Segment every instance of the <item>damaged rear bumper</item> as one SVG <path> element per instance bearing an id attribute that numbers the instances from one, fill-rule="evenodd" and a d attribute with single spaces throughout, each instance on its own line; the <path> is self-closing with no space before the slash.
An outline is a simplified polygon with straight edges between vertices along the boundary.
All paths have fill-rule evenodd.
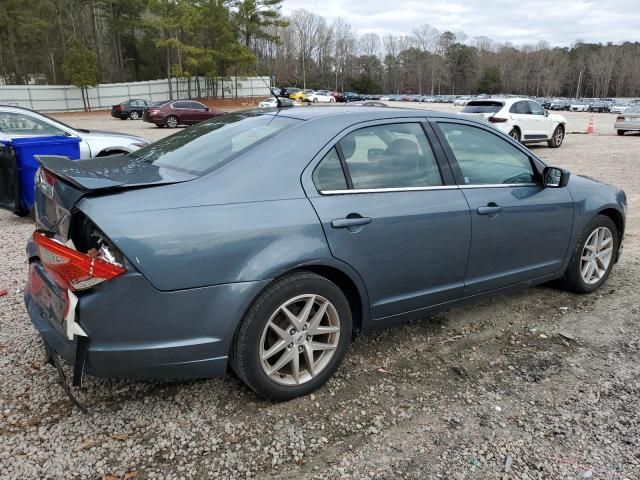
<path id="1" fill-rule="evenodd" d="M 67 337 L 64 323 L 43 306 L 41 295 L 29 286 L 25 292 L 25 304 L 32 321 L 48 347 L 74 367 L 74 380 L 82 371 L 97 376 L 111 378 L 164 379 L 206 378 L 225 375 L 228 354 L 235 329 L 254 298 L 268 281 L 228 284 L 177 291 L 166 292 L 155 290 L 141 274 L 133 272 L 78 294 L 75 320 L 86 335 L 83 339 L 76 334 L 71 341 Z M 86 353 L 78 351 L 86 346 Z"/>

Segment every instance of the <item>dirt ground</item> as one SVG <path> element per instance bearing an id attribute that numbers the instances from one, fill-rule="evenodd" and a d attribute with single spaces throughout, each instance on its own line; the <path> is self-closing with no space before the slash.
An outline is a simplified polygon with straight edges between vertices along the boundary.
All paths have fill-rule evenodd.
<path id="1" fill-rule="evenodd" d="M 44 363 L 41 341 L 30 323 L 21 299 L 27 273 L 24 244 L 33 227 L 32 223 L 0 211 L 0 287 L 9 288 L 9 295 L 0 298 L 0 478 L 115 478 L 198 479 L 204 478 L 421 479 L 640 479 L 640 170 L 640 135 L 616 136 L 612 127 L 615 115 L 595 114 L 595 135 L 569 134 L 561 148 L 531 147 L 545 162 L 625 188 L 629 204 L 624 254 L 605 286 L 595 294 L 580 296 L 543 286 L 443 313 L 405 326 L 356 339 L 336 377 L 315 394 L 286 403 L 272 403 L 256 397 L 234 377 L 188 382 L 133 382 L 89 378 L 77 397 L 90 409 L 86 416 L 71 404 L 57 382 L 55 371 Z M 114 120 L 105 113 L 59 116 L 77 126 L 132 132 L 155 140 L 171 132 L 140 122 Z M 566 113 L 569 132 L 585 132 L 590 114 Z"/>

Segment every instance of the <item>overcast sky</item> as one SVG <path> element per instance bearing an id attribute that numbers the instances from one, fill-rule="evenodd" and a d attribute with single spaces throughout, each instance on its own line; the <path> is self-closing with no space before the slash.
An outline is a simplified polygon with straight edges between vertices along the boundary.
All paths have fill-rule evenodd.
<path id="1" fill-rule="evenodd" d="M 510 41 L 515 45 L 534 44 L 541 40 L 547 40 L 551 45 L 570 46 L 577 38 L 587 42 L 640 41 L 640 0 L 417 0 L 283 0 L 283 13 L 288 14 L 301 7 L 325 17 L 329 24 L 335 17 L 341 17 L 354 28 L 358 34 L 373 33 L 383 36 L 389 34 L 408 34 L 419 25 L 428 24 L 442 31 L 464 31 L 470 39 L 476 36 L 486 36 L 500 42 Z"/>

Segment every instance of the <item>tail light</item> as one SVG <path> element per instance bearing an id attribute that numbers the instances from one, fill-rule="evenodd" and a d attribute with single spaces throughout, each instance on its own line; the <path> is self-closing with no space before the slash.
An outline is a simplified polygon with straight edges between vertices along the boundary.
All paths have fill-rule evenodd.
<path id="1" fill-rule="evenodd" d="M 503 123 L 507 122 L 508 119 L 507 118 L 503 118 L 492 116 L 493 117 L 489 117 L 488 120 L 491 123 Z"/>
<path id="2" fill-rule="evenodd" d="M 616 117 L 616 120 L 625 120 L 625 116 L 624 115 L 620 115 Z"/>
<path id="3" fill-rule="evenodd" d="M 150 115 L 154 115 L 158 113 L 159 113 L 160 110 L 156 108 L 152 108 L 154 109 L 149 109 L 148 111 Z"/>
<path id="4" fill-rule="evenodd" d="M 73 291 L 88 289 L 106 280 L 110 280 L 126 272 L 125 267 L 100 259 L 97 254 L 93 255 L 84 254 L 38 232 L 34 232 L 33 239 L 38 248 L 40 258 L 45 268 L 54 274 L 61 286 Z"/>
<path id="5" fill-rule="evenodd" d="M 124 110 L 124 106 L 120 104 L 121 105 L 119 105 L 115 108 L 119 111 L 123 111 Z"/>
<path id="6" fill-rule="evenodd" d="M 54 189 L 56 181 L 56 177 L 52 173 L 41 167 L 37 171 L 35 177 L 35 186 L 41 190 L 49 199 L 53 200 L 54 196 Z"/>

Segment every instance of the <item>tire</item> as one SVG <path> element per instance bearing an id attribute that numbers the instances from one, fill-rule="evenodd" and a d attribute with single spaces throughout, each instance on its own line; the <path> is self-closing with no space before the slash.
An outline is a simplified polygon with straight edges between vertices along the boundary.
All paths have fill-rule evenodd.
<path id="1" fill-rule="evenodd" d="M 119 117 L 121 121 L 122 120 L 127 120 L 128 118 L 127 116 L 121 117 L 123 116 Z"/>
<path id="2" fill-rule="evenodd" d="M 174 115 L 170 115 L 165 119 L 165 123 L 164 123 L 167 128 L 176 128 L 179 124 L 179 118 Z"/>
<path id="3" fill-rule="evenodd" d="M 134 110 L 129 113 L 129 119 L 133 120 L 137 120 L 141 118 L 140 113 L 137 111 Z"/>
<path id="4" fill-rule="evenodd" d="M 318 99 L 316 98 L 314 98 L 313 101 L 313 103 L 318 103 Z"/>
<path id="5" fill-rule="evenodd" d="M 164 128 L 166 126 L 163 124 L 158 124 L 156 123 L 155 125 L 160 128 Z"/>
<path id="6" fill-rule="evenodd" d="M 518 142 L 522 141 L 521 140 L 520 132 L 517 128 L 513 128 L 509 133 L 509 136 Z"/>
<path id="7" fill-rule="evenodd" d="M 283 401 L 309 394 L 325 384 L 338 368 L 346 353 L 352 335 L 352 319 L 349 304 L 343 292 L 331 281 L 314 273 L 302 271 L 286 275 L 271 285 L 256 299 L 238 328 L 234 337 L 230 357 L 231 366 L 241 380 L 258 394 L 269 399 Z M 327 301 L 326 311 L 322 314 L 321 327 L 335 329 L 336 333 L 305 335 L 306 326 L 296 330 L 281 310 L 286 304 L 295 315 L 302 315 L 311 295 L 313 300 L 310 318 Z M 333 344 L 331 349 L 312 350 L 311 357 L 317 371 L 311 375 L 307 360 L 307 347 L 311 345 Z M 277 337 L 271 324 L 277 324 L 285 337 Z M 298 383 L 295 382 L 294 369 L 296 355 L 299 368 Z M 276 347 L 276 343 L 281 345 L 275 353 L 263 360 L 262 356 Z M 284 359 L 282 366 L 269 376 L 268 369 L 276 367 Z M 293 359 L 286 361 L 285 355 L 291 355 Z M 304 325 L 313 323 L 308 318 Z"/>
<path id="8" fill-rule="evenodd" d="M 329 102 L 330 103 L 335 103 L 335 99 L 333 98 L 331 98 Z"/>
<path id="9" fill-rule="evenodd" d="M 564 126 L 558 125 L 555 129 L 553 133 L 552 138 L 547 143 L 550 148 L 558 148 L 562 145 L 565 134 Z"/>
<path id="10" fill-rule="evenodd" d="M 615 224 L 609 217 L 602 215 L 598 215 L 589 223 L 580 236 L 573 251 L 569 264 L 563 278 L 560 281 L 560 285 L 565 289 L 577 293 L 589 293 L 593 292 L 602 286 L 607 279 L 615 262 L 619 246 L 619 234 Z M 584 267 L 587 260 L 583 259 L 585 255 L 587 242 L 592 239 L 592 235 L 601 228 L 608 229 L 611 235 L 610 243 L 612 246 L 611 254 L 608 263 L 604 272 L 600 278 L 590 283 L 585 280 L 581 270 Z M 600 267 L 603 267 L 600 261 L 595 263 Z"/>
<path id="11" fill-rule="evenodd" d="M 624 130 L 617 130 L 617 134 L 618 136 L 622 136 L 624 135 L 626 131 Z"/>

